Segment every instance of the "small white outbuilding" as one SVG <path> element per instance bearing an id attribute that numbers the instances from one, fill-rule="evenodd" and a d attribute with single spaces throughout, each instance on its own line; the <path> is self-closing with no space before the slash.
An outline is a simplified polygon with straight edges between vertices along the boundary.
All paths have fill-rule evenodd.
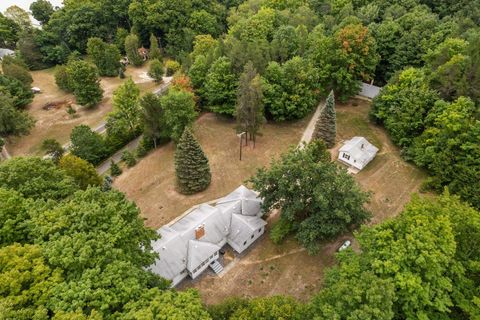
<path id="1" fill-rule="evenodd" d="M 340 148 L 338 160 L 341 162 L 358 170 L 364 169 L 367 165 L 370 162 L 374 159 L 379 149 L 370 143 L 363 137 L 355 137 L 343 143 L 345 144 Z"/>

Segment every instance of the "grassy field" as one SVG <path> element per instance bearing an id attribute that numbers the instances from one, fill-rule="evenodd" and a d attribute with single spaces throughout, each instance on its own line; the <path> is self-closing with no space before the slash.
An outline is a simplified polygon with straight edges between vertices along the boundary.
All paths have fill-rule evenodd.
<path id="1" fill-rule="evenodd" d="M 182 288 L 193 287 L 199 289 L 203 300 L 208 304 L 218 303 L 231 296 L 242 296 L 246 297 L 267 296 L 279 294 L 292 296 L 303 301 L 307 300 L 321 288 L 325 269 L 335 264 L 334 252 L 347 239 L 353 240 L 353 235 L 345 234 L 334 241 L 324 244 L 319 254 L 312 256 L 307 254 L 294 239 L 290 239 L 280 246 L 274 245 L 268 237 L 268 232 L 259 242 L 240 258 L 234 259 L 227 253 L 226 261 L 234 264 L 228 272 L 224 274 L 222 278 L 212 274 L 206 274 L 194 281 L 188 281 L 182 284 Z M 409 200 L 412 193 L 417 192 L 425 176 L 423 172 L 402 160 L 398 150 L 392 143 L 382 128 L 374 125 L 368 121 L 369 102 L 358 100 L 354 105 L 350 103 L 337 106 L 337 146 L 332 150 L 335 157 L 339 156 L 337 151 L 343 141 L 357 135 L 364 136 L 381 149 L 377 158 L 363 171 L 354 177 L 366 191 L 372 191 L 372 199 L 368 207 L 373 213 L 372 223 L 377 223 L 398 214 Z M 354 248 L 359 245 L 354 240 Z"/>
<path id="2" fill-rule="evenodd" d="M 55 138 L 63 144 L 69 141 L 70 132 L 76 126 L 80 124 L 85 124 L 94 128 L 101 123 L 106 116 L 112 109 L 111 98 L 115 89 L 125 80 L 118 78 L 101 78 L 101 85 L 104 91 L 104 98 L 101 104 L 94 108 L 90 109 L 85 109 L 78 106 L 77 117 L 72 119 L 66 112 L 66 104 L 75 102 L 73 95 L 63 92 L 56 86 L 54 78 L 54 68 L 45 70 L 31 72 L 34 81 L 32 85 L 41 88 L 42 93 L 35 96 L 33 102 L 27 107 L 27 111 L 37 120 L 34 128 L 28 136 L 9 138 L 7 146 L 12 156 L 33 155 L 42 155 L 40 148 L 42 141 L 48 138 Z M 142 92 L 150 91 L 158 86 L 152 81 L 146 81 L 143 77 L 144 73 L 148 70 L 148 65 L 138 68 L 129 67 L 126 72 L 126 76 L 131 77 L 138 85 Z M 45 110 L 42 108 L 48 103 L 56 103 L 59 102 L 67 102 L 62 107 Z"/>
<path id="3" fill-rule="evenodd" d="M 382 127 L 372 124 L 368 118 L 368 113 L 370 109 L 369 103 L 361 100 L 355 100 L 357 106 L 352 105 L 352 103 L 337 106 L 337 126 L 338 132 L 337 136 L 338 142 L 335 151 L 340 147 L 342 142 L 349 139 L 354 136 L 363 136 L 380 149 L 376 157 L 365 169 L 355 176 L 356 179 L 366 191 L 372 191 L 372 196 L 371 201 L 368 207 L 372 212 L 374 217 L 370 223 L 377 223 L 389 217 L 397 215 L 411 198 L 411 194 L 418 191 L 423 181 L 426 178 L 427 174 L 412 164 L 405 162 L 400 156 L 400 151 L 391 141 Z M 338 152 L 334 152 L 335 156 L 338 156 Z"/>
<path id="4" fill-rule="evenodd" d="M 127 195 L 130 199 L 135 201 L 140 208 L 148 226 L 157 228 L 177 217 L 193 205 L 222 197 L 232 191 L 254 174 L 257 168 L 267 165 L 272 158 L 287 150 L 289 146 L 297 144 L 309 119 L 291 123 L 273 124 L 266 124 L 262 131 L 262 136 L 258 137 L 255 149 L 252 144 L 243 148 L 243 160 L 239 162 L 239 140 L 235 133 L 235 122 L 229 119 L 221 118 L 208 113 L 202 115 L 194 126 L 195 134 L 209 160 L 212 174 L 212 182 L 208 189 L 203 192 L 189 196 L 180 195 L 175 189 L 174 158 L 174 147 L 173 143 L 163 146 L 150 154 L 139 162 L 135 167 L 126 170 L 115 182 L 115 186 Z"/>

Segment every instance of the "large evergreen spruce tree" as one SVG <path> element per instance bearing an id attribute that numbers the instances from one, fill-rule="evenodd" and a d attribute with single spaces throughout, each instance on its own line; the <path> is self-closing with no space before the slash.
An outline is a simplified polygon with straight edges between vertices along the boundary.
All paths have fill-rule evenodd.
<path id="1" fill-rule="evenodd" d="M 314 134 L 314 138 L 323 140 L 328 148 L 332 148 L 335 144 L 336 136 L 336 118 L 335 101 L 333 89 L 328 96 L 326 101 L 326 105 L 319 118 L 316 124 Z"/>
<path id="2" fill-rule="evenodd" d="M 200 145 L 189 128 L 187 127 L 184 131 L 180 139 L 175 152 L 175 167 L 178 187 L 180 192 L 184 194 L 193 194 L 205 190 L 209 185 L 211 181 L 211 174 L 208 159 L 202 150 Z"/>

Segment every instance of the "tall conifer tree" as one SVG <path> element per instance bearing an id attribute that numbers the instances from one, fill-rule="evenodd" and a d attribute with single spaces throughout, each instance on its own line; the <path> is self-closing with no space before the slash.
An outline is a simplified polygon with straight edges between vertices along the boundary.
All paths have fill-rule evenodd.
<path id="1" fill-rule="evenodd" d="M 333 89 L 327 98 L 325 107 L 316 123 L 314 134 L 314 138 L 323 140 L 328 148 L 332 148 L 335 144 L 336 136 L 336 118 L 335 101 Z"/>
<path id="2" fill-rule="evenodd" d="M 149 57 L 151 60 L 156 59 L 157 59 L 160 61 L 162 61 L 162 53 L 159 47 L 157 36 L 156 38 L 154 34 L 151 34 L 150 37 L 150 48 Z"/>
<path id="3" fill-rule="evenodd" d="M 180 192 L 184 194 L 193 194 L 205 190 L 210 185 L 211 179 L 211 174 L 208 159 L 202 150 L 200 145 L 189 128 L 187 127 L 184 131 L 180 139 L 175 152 L 175 167 L 178 187 Z"/>

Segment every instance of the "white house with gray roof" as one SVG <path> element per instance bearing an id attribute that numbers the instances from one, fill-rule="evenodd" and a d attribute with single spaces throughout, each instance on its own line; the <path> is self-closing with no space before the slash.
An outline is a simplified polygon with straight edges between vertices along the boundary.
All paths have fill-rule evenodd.
<path id="1" fill-rule="evenodd" d="M 355 137 L 343 143 L 345 144 L 340 148 L 338 160 L 358 170 L 361 170 L 366 167 L 368 163 L 374 159 L 379 149 L 370 143 L 363 137 Z"/>
<path id="2" fill-rule="evenodd" d="M 12 50 L 4 48 L 0 48 L 0 60 L 1 60 L 6 56 L 10 56 L 14 55 L 15 52 Z"/>
<path id="3" fill-rule="evenodd" d="M 357 94 L 359 95 L 366 98 L 371 99 L 373 99 L 379 95 L 382 88 L 374 85 L 373 84 L 363 83 L 361 85 L 360 92 Z"/>
<path id="4" fill-rule="evenodd" d="M 228 243 L 236 252 L 241 253 L 251 245 L 264 233 L 266 222 L 261 218 L 263 214 L 261 207 L 262 201 L 255 192 L 241 185 L 235 191 L 216 202 L 215 206 L 203 204 L 189 211 L 182 217 L 160 228 L 158 232 L 162 238 L 152 243 L 153 249 L 159 254 L 159 258 L 149 269 L 153 272 L 172 281 L 172 286 L 176 285 L 189 275 L 193 280 L 210 266 L 218 274 L 223 268 L 218 261 L 220 249 Z"/>

